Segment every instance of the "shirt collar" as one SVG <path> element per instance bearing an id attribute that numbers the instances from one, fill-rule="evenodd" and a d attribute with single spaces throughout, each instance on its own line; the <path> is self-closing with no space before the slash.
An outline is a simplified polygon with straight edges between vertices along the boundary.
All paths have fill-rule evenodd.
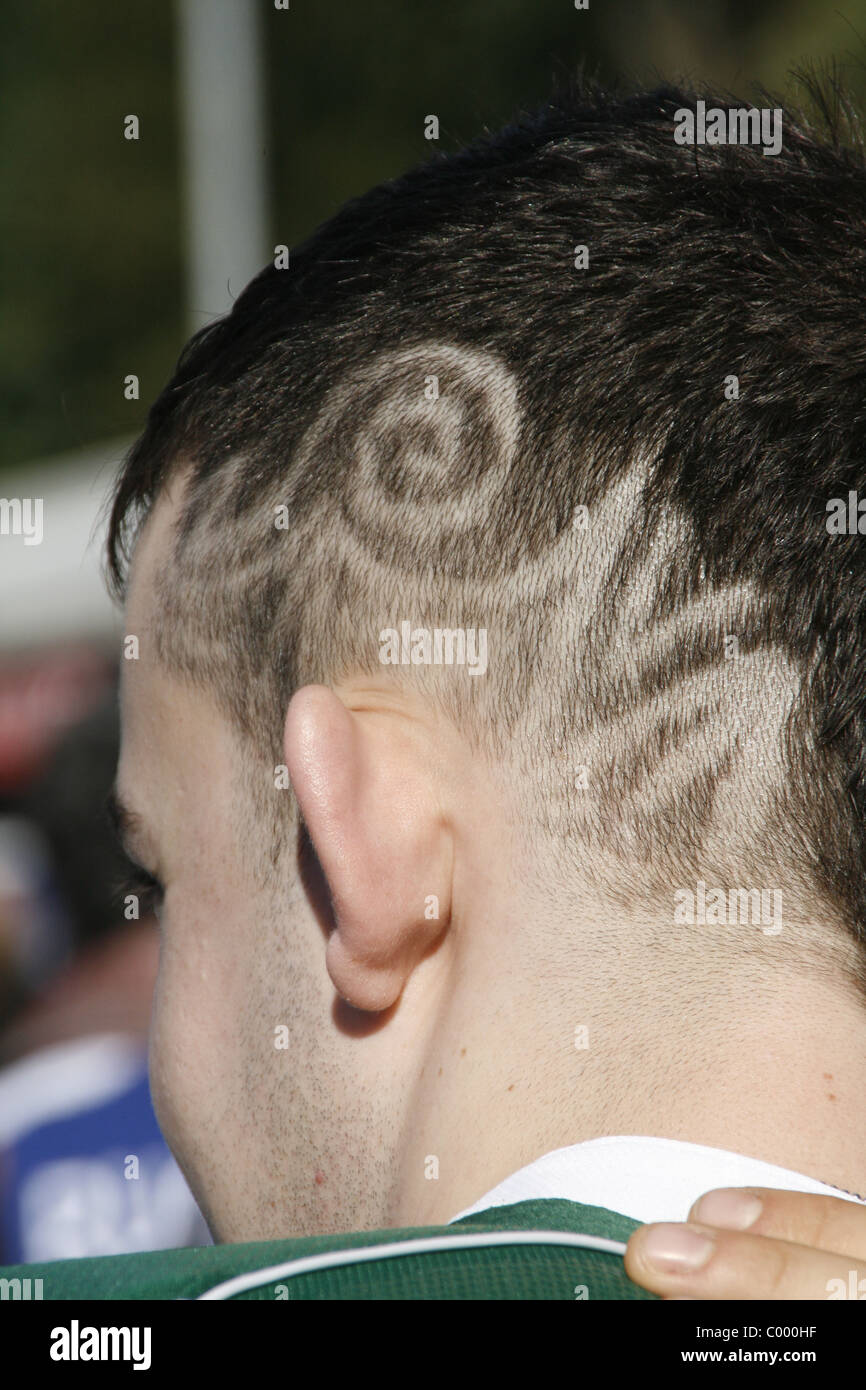
<path id="1" fill-rule="evenodd" d="M 448 1224 L 476 1212 L 534 1198 L 561 1198 L 614 1211 L 642 1222 L 684 1221 L 697 1197 L 716 1187 L 758 1186 L 828 1195 L 866 1204 L 866 1199 L 791 1170 L 734 1152 L 671 1139 L 643 1136 L 606 1136 L 552 1151 L 507 1177 L 469 1207 L 456 1214 Z"/>

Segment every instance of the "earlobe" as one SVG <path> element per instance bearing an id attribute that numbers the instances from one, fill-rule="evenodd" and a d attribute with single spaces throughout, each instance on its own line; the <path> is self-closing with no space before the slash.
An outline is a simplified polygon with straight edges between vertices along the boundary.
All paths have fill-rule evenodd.
<path id="1" fill-rule="evenodd" d="M 420 959 L 430 951 L 449 923 L 451 896 L 451 838 L 432 781 L 435 758 L 425 755 L 424 736 L 391 709 L 352 711 L 333 691 L 323 686 L 307 686 L 295 693 L 286 715 L 285 758 L 298 804 L 329 891 L 334 927 L 327 944 L 326 963 L 332 982 L 343 999 L 360 1009 L 377 1012 L 393 1006 Z M 436 917 L 424 910 L 432 896 L 439 902 Z"/>

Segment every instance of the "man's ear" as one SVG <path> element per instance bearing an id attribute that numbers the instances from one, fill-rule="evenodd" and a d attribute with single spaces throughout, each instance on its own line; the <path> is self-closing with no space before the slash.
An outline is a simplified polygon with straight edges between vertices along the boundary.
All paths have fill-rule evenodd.
<path id="1" fill-rule="evenodd" d="M 448 925 L 451 907 L 452 840 L 447 816 L 438 798 L 435 769 L 438 763 L 428 729 L 387 707 L 352 710 L 329 688 L 311 685 L 296 691 L 287 710 L 284 740 L 286 764 L 299 807 L 330 892 L 335 927 L 327 946 L 327 967 L 337 992 L 355 1007 L 369 1011 L 382 1011 L 396 1002 L 415 967 Z"/>

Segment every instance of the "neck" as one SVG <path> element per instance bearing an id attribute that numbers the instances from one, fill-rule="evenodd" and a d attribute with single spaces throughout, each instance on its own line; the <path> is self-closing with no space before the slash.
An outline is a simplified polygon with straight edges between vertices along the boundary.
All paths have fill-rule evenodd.
<path id="1" fill-rule="evenodd" d="M 866 1086 L 866 1002 L 843 980 L 814 969 L 796 976 L 769 971 L 765 952 L 722 969 L 702 957 L 690 962 L 658 952 L 648 970 L 646 953 L 608 957 L 601 951 L 568 976 L 554 969 L 527 989 L 529 961 L 492 971 L 489 958 L 456 989 L 421 1061 L 404 1130 L 397 1182 L 387 1214 L 397 1225 L 444 1223 L 510 1174 L 551 1150 L 607 1135 L 648 1135 L 727 1149 L 785 1167 L 859 1195 L 866 1195 L 866 1114 L 861 1103 Z M 439 1177 L 429 1180 L 430 1156 L 437 1157 Z"/>

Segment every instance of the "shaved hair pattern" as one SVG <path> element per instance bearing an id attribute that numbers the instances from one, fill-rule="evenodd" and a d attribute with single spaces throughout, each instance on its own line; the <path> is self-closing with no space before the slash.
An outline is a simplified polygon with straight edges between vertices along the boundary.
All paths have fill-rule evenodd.
<path id="1" fill-rule="evenodd" d="M 194 336 L 126 460 L 114 499 L 108 554 L 118 593 L 136 535 L 169 478 L 186 476 L 171 562 L 159 576 L 157 653 L 166 668 L 202 686 L 231 718 L 247 747 L 274 863 L 286 841 L 287 813 L 265 773 L 280 761 L 286 703 L 301 684 L 387 674 L 426 693 L 519 792 L 527 830 L 556 860 L 561 878 L 579 875 L 624 908 L 671 911 L 673 888 L 696 881 L 782 886 L 830 957 L 839 943 L 866 942 L 866 552 L 824 526 L 826 500 L 866 481 L 866 349 L 861 320 L 866 284 L 866 174 L 855 117 L 844 103 L 826 101 L 821 118 L 786 112 L 784 150 L 771 160 L 752 146 L 702 147 L 700 164 L 672 138 L 674 113 L 699 99 L 669 86 L 623 98 L 587 84 L 559 94 L 542 110 L 351 202 L 292 255 L 291 270 L 263 269 L 224 318 Z M 414 627 L 486 629 L 490 664 L 477 680 L 455 666 L 379 664 L 379 632 L 408 619 Z M 589 247 L 588 268 L 573 267 L 575 243 Z M 741 382 L 739 399 L 724 395 L 731 374 Z"/>

